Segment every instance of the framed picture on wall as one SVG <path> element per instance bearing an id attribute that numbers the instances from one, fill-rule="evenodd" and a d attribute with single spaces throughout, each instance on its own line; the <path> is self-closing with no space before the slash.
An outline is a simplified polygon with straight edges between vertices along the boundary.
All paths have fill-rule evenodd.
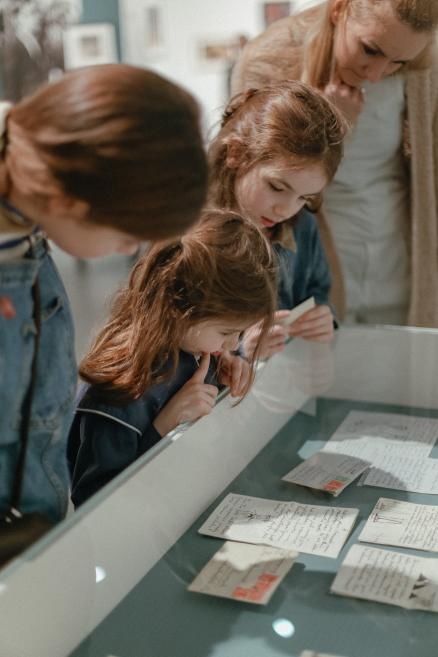
<path id="1" fill-rule="evenodd" d="M 268 2 L 263 4 L 263 17 L 265 29 L 274 22 L 282 18 L 289 16 L 291 12 L 291 2 Z"/>
<path id="2" fill-rule="evenodd" d="M 215 64 L 226 64 L 234 58 L 235 50 L 235 41 L 227 37 L 225 38 L 210 38 L 202 40 L 198 43 L 198 58 L 204 62 Z"/>
<path id="3" fill-rule="evenodd" d="M 63 33 L 64 59 L 66 69 L 71 69 L 93 65 L 118 62 L 115 29 L 114 25 L 110 23 L 96 23 L 94 24 L 82 24 L 69 26 Z"/>
<path id="4" fill-rule="evenodd" d="M 0 60 L 4 97 L 13 102 L 17 102 L 27 95 L 31 94 L 42 84 L 61 75 L 64 68 L 63 43 L 63 31 L 70 25 L 78 22 L 82 9 L 82 0 L 0 0 Z"/>
<path id="5" fill-rule="evenodd" d="M 121 30 L 124 60 L 139 65 L 146 65 L 150 62 L 160 61 L 166 58 L 168 42 L 167 13 L 165 0 L 121 0 L 119 6 L 121 21 Z"/>

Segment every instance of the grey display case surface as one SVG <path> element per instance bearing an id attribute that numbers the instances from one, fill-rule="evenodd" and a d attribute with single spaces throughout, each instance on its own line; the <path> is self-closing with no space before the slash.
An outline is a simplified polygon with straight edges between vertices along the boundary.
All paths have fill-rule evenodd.
<path id="1" fill-rule="evenodd" d="M 237 407 L 228 396 L 217 405 L 212 414 L 185 430 L 163 440 L 159 447 L 136 463 L 7 569 L 0 579 L 0 656 L 11 657 L 277 657 L 285 655 L 297 657 L 306 649 L 347 657 L 435 657 L 437 653 L 437 615 L 330 594 L 330 585 L 350 545 L 354 544 L 377 499 L 382 496 L 434 505 L 436 496 L 359 486 L 354 482 L 337 499 L 280 481 L 283 475 L 323 444 L 351 410 L 383 411 L 438 418 L 438 331 L 402 328 L 341 328 L 332 347 L 295 340 L 260 369 L 252 392 Z M 265 607 L 188 592 L 186 588 L 223 542 L 199 534 L 197 530 L 227 492 L 316 504 L 359 508 L 358 521 L 337 560 L 302 554 Z"/>

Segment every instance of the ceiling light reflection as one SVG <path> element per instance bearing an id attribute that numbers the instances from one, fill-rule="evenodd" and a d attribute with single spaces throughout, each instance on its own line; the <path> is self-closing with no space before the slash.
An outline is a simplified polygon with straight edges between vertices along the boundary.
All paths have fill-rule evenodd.
<path id="1" fill-rule="evenodd" d="M 278 619 L 274 621 L 272 625 L 273 629 L 280 637 L 285 638 L 289 638 L 293 636 L 295 632 L 295 628 L 292 622 L 286 619 L 282 618 L 283 619 Z"/>

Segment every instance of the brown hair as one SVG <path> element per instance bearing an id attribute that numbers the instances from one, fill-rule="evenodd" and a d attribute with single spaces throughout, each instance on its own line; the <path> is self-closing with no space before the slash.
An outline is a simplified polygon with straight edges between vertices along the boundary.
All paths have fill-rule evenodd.
<path id="1" fill-rule="evenodd" d="M 319 8 L 318 18 L 309 23 L 307 33 L 304 39 L 304 46 L 302 63 L 303 67 L 302 80 L 318 88 L 324 88 L 328 83 L 330 79 L 334 34 L 335 27 L 331 18 L 332 8 L 335 0 L 328 0 L 323 7 Z M 373 7 L 387 2 L 391 5 L 397 18 L 417 32 L 434 32 L 438 25 L 438 0 L 344 0 L 344 16 L 352 15 L 357 21 L 361 21 L 373 13 Z M 403 68 L 417 69 L 426 67 L 429 63 L 430 48 L 433 40 L 418 57 Z M 314 12 L 308 15 L 314 17 Z M 300 25 L 300 30 L 304 26 Z"/>
<path id="2" fill-rule="evenodd" d="M 97 393 L 104 391 L 115 399 L 138 398 L 152 385 L 170 378 L 176 370 L 181 341 L 190 326 L 194 323 L 219 317 L 252 322 L 263 321 L 259 345 L 265 336 L 272 321 L 276 302 L 275 263 L 269 243 L 258 228 L 235 213 L 212 210 L 205 212 L 200 222 L 182 238 L 175 241 L 158 243 L 137 262 L 127 286 L 116 295 L 109 321 L 100 333 L 90 351 L 81 363 L 80 373 L 84 379 L 95 386 Z M 259 348 L 250 363 L 253 369 Z M 173 366 L 163 372 L 169 362 Z"/>
<path id="3" fill-rule="evenodd" d="M 343 150 L 342 144 L 347 128 L 346 122 L 339 111 L 321 93 L 298 81 L 287 80 L 258 90 L 249 90 L 234 97 L 225 110 L 221 130 L 211 144 L 208 153 L 210 168 L 210 185 L 209 200 L 219 207 L 236 208 L 235 187 L 237 179 L 257 164 L 282 158 L 290 161 L 292 166 L 300 167 L 312 163 L 321 163 L 328 179 L 332 180 L 341 159 Z M 237 153 L 237 166 L 229 166 L 229 155 Z"/>
<path id="4" fill-rule="evenodd" d="M 45 86 L 10 109 L 4 153 L 7 177 L 23 194 L 44 199 L 57 192 L 88 203 L 91 208 L 86 220 L 96 224 L 110 226 L 141 239 L 165 238 L 182 232 L 197 219 L 205 198 L 207 179 L 207 166 L 199 123 L 199 108 L 191 95 L 175 84 L 148 70 L 121 64 L 88 67 L 69 73 L 56 82 Z"/>

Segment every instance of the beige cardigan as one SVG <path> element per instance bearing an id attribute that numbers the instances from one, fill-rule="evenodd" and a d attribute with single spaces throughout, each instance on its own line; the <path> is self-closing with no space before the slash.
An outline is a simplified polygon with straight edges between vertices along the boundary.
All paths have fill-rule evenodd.
<path id="1" fill-rule="evenodd" d="M 411 295 L 408 322 L 411 326 L 438 327 L 438 47 L 433 54 L 432 66 L 424 70 L 408 71 L 406 88 L 407 102 L 407 113 L 409 125 L 411 210 L 409 244 L 411 267 Z M 233 71 L 232 88 L 233 94 L 248 88 L 259 87 L 280 80 L 300 77 L 301 45 L 291 32 L 291 28 L 309 21 L 319 8 L 313 8 L 301 14 L 283 19 L 274 24 L 264 33 L 247 45 Z M 319 225 L 331 268 L 333 281 L 332 299 L 340 317 L 345 313 L 345 297 L 340 264 L 328 224 L 322 213 L 319 213 Z"/>

